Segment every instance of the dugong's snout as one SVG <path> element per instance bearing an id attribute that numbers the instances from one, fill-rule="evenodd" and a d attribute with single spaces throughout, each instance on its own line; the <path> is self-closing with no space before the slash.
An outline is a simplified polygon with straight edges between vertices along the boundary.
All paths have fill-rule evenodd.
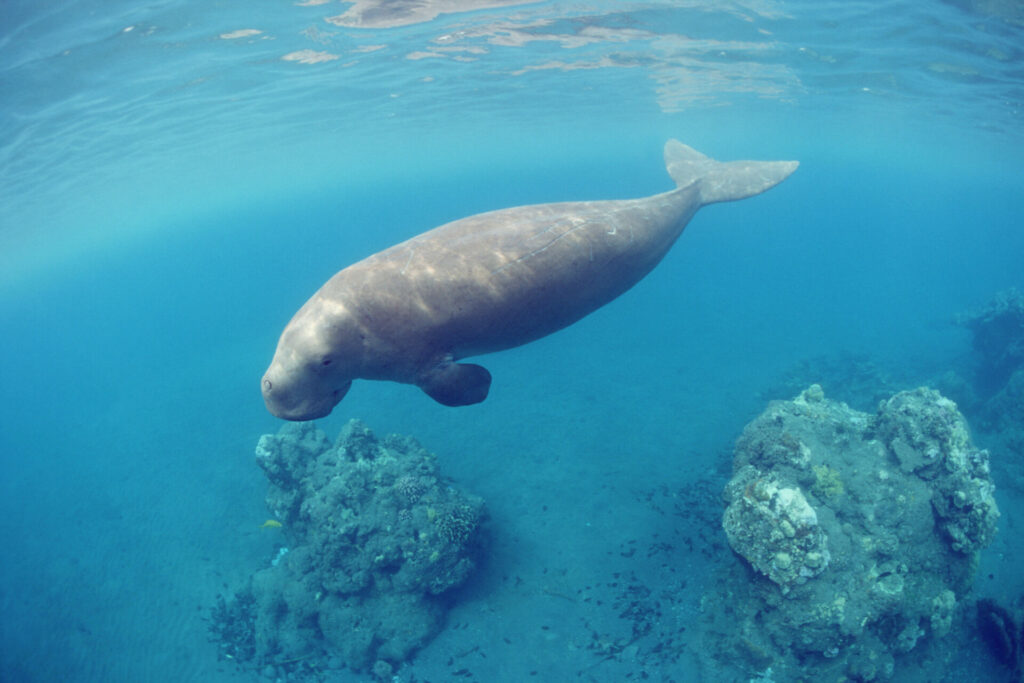
<path id="1" fill-rule="evenodd" d="M 351 381 L 345 382 L 342 386 L 329 391 L 311 392 L 293 382 L 289 382 L 286 378 L 275 377 L 272 368 L 262 377 L 261 386 L 263 398 L 268 411 L 275 416 L 283 419 L 295 421 L 305 421 L 325 417 L 344 397 L 351 386 Z"/>

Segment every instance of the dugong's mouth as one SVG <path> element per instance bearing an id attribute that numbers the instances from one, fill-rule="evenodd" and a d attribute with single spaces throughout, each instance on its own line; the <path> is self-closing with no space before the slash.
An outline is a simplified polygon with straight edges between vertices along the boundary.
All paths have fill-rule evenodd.
<path id="1" fill-rule="evenodd" d="M 268 374 L 261 379 L 261 389 L 267 410 L 276 417 L 292 421 L 307 421 L 327 416 L 346 394 L 351 385 L 351 381 L 346 382 L 343 386 L 326 394 L 303 392 L 300 387 L 290 387 L 285 383 L 271 379 Z"/>

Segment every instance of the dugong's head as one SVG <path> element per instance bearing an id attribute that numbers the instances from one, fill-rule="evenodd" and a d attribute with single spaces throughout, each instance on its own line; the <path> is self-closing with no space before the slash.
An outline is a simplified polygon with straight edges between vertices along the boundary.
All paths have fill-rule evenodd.
<path id="1" fill-rule="evenodd" d="M 273 415 L 285 419 L 299 421 L 310 420 L 326 416 L 344 397 L 357 373 L 362 353 L 362 333 L 346 311 L 314 296 L 295 316 L 282 333 L 272 361 L 261 381 L 262 394 L 267 408 Z"/>

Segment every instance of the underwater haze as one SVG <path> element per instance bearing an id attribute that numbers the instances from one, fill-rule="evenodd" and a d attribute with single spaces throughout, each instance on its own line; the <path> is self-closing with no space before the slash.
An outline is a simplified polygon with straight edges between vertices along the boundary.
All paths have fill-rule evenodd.
<path id="1" fill-rule="evenodd" d="M 979 447 L 988 447 L 1001 516 L 997 538 L 985 549 L 938 668 L 946 680 L 1008 680 L 972 628 L 974 600 L 985 596 L 1019 611 L 1023 605 L 1024 444 L 987 432 L 949 373 L 969 376 L 977 349 L 957 317 L 1024 283 L 1024 7 L 1010 0 L 533 2 L 482 0 L 246 2 L 10 1 L 0 4 L 0 536 L 0 681 L 526 681 L 721 680 L 700 661 L 702 598 L 720 567 L 735 562 L 721 524 L 736 438 L 772 399 L 791 399 L 814 382 L 831 398 L 872 413 L 880 398 L 924 385 L 954 393 Z M 487 538 L 470 579 L 447 594 L 442 625 L 416 651 L 370 670 L 311 655 L 240 663 L 211 629 L 218 597 L 230 598 L 293 541 L 264 501 L 269 484 L 254 455 L 258 441 L 285 424 L 266 412 L 259 383 L 290 316 L 337 270 L 438 225 L 492 209 L 550 202 L 646 197 L 672 188 L 661 149 L 673 137 L 718 160 L 799 160 L 799 170 L 762 196 L 702 208 L 661 264 L 634 288 L 573 326 L 530 344 L 476 359 L 494 375 L 488 400 L 469 407 L 445 408 L 411 385 L 357 380 L 343 401 L 316 425 L 332 442 L 353 417 L 378 434 L 410 435 L 435 456 L 445 484 L 485 500 Z M 742 680 L 772 674 L 751 663 Z"/>

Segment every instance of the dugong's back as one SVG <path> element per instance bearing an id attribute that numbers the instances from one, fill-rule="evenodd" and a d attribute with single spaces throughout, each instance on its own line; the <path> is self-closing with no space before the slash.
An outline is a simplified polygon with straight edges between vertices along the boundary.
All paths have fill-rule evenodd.
<path id="1" fill-rule="evenodd" d="M 461 358 L 520 345 L 571 324 L 634 286 L 662 259 L 697 210 L 707 204 L 746 198 L 773 187 L 796 169 L 796 162 L 717 162 L 676 141 L 668 141 L 664 158 L 677 189 L 645 199 L 558 203 L 514 208 L 476 215 L 441 226 L 370 257 L 337 273 L 299 310 L 283 332 L 273 360 L 263 379 L 263 396 L 269 410 L 282 418 L 302 420 L 325 416 L 344 395 L 354 378 L 383 379 L 415 384 L 444 405 L 465 405 L 485 400 L 492 376 L 479 365 L 455 362 Z"/>
<path id="2" fill-rule="evenodd" d="M 434 346 L 440 344 L 456 359 L 520 345 L 565 327 L 620 295 L 650 271 L 671 246 L 689 215 L 693 192 L 683 189 L 649 198 L 636 200 L 559 203 L 514 208 L 476 215 L 447 224 L 379 253 L 337 274 L 324 290 L 324 296 L 339 297 L 376 318 L 383 316 L 402 330 L 402 336 L 414 336 Z"/>

